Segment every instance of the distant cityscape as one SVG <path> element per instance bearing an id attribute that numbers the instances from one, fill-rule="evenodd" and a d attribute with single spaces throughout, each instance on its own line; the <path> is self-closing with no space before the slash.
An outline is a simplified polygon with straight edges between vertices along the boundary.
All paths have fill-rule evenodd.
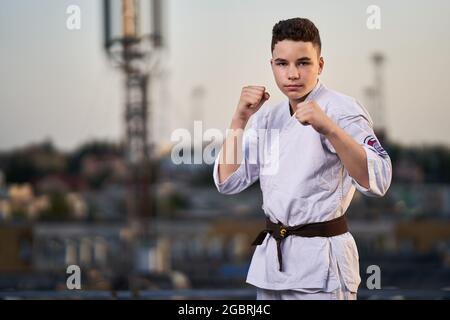
<path id="1" fill-rule="evenodd" d="M 145 218 L 146 237 L 133 238 L 132 222 L 127 215 L 128 179 L 129 174 L 120 145 L 103 142 L 91 142 L 70 153 L 62 153 L 55 149 L 49 141 L 39 144 L 0 154 L 0 291 L 40 290 L 57 291 L 66 289 L 66 266 L 76 264 L 83 270 L 83 289 L 113 292 L 122 290 L 229 289 L 252 289 L 244 283 L 253 248 L 249 243 L 263 226 L 262 200 L 258 182 L 239 195 L 225 196 L 217 192 L 212 180 L 212 165 L 173 165 L 169 153 L 160 153 L 151 165 L 155 174 L 151 189 L 154 208 L 152 215 Z M 394 166 L 393 184 L 386 197 L 372 199 L 356 193 L 349 210 L 350 228 L 359 248 L 363 290 L 367 266 L 374 264 L 380 266 L 382 273 L 382 287 L 394 289 L 448 290 L 450 286 L 450 151 L 443 147 L 406 148 L 396 145 L 386 145 Z"/>

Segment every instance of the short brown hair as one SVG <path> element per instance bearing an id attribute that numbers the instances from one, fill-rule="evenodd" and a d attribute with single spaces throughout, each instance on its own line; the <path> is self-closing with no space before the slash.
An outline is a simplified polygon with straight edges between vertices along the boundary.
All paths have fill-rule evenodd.
<path id="1" fill-rule="evenodd" d="M 314 23 L 309 20 L 305 18 L 290 18 L 292 19 L 282 20 L 275 24 L 272 31 L 272 36 L 271 51 L 272 53 L 277 42 L 285 40 L 301 41 L 306 42 L 312 42 L 312 44 L 318 48 L 318 53 L 320 56 L 321 48 L 321 41 L 319 32 Z"/>

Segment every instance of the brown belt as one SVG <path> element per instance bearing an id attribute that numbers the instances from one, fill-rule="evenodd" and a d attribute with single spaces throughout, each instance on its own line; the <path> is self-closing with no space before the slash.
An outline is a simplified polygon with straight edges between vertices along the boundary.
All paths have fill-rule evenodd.
<path id="1" fill-rule="evenodd" d="M 260 232 L 259 234 L 253 242 L 252 245 L 260 245 L 265 240 L 266 234 L 270 234 L 276 241 L 277 245 L 277 252 L 279 264 L 279 271 L 282 271 L 281 241 L 290 235 L 294 235 L 304 237 L 331 237 L 343 234 L 348 231 L 346 220 L 346 214 L 329 221 L 312 223 L 293 226 L 284 226 L 281 222 L 273 223 L 268 217 L 266 220 L 266 229 Z"/>

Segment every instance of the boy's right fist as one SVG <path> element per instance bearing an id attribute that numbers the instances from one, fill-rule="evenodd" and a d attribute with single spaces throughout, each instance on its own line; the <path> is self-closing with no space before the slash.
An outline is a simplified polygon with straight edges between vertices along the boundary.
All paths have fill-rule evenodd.
<path id="1" fill-rule="evenodd" d="M 257 112 L 260 108 L 270 97 L 269 93 L 265 91 L 265 87 L 261 86 L 247 86 L 242 88 L 240 99 L 237 108 L 235 116 L 239 119 L 247 122 L 251 115 Z"/>

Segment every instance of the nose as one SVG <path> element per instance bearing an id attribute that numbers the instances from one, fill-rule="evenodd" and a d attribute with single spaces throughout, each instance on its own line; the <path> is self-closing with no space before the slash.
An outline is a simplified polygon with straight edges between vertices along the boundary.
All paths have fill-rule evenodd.
<path id="1" fill-rule="evenodd" d="M 289 80 L 293 80 L 298 79 L 300 75 L 299 74 L 298 69 L 294 66 L 291 65 L 288 69 L 288 78 Z"/>

